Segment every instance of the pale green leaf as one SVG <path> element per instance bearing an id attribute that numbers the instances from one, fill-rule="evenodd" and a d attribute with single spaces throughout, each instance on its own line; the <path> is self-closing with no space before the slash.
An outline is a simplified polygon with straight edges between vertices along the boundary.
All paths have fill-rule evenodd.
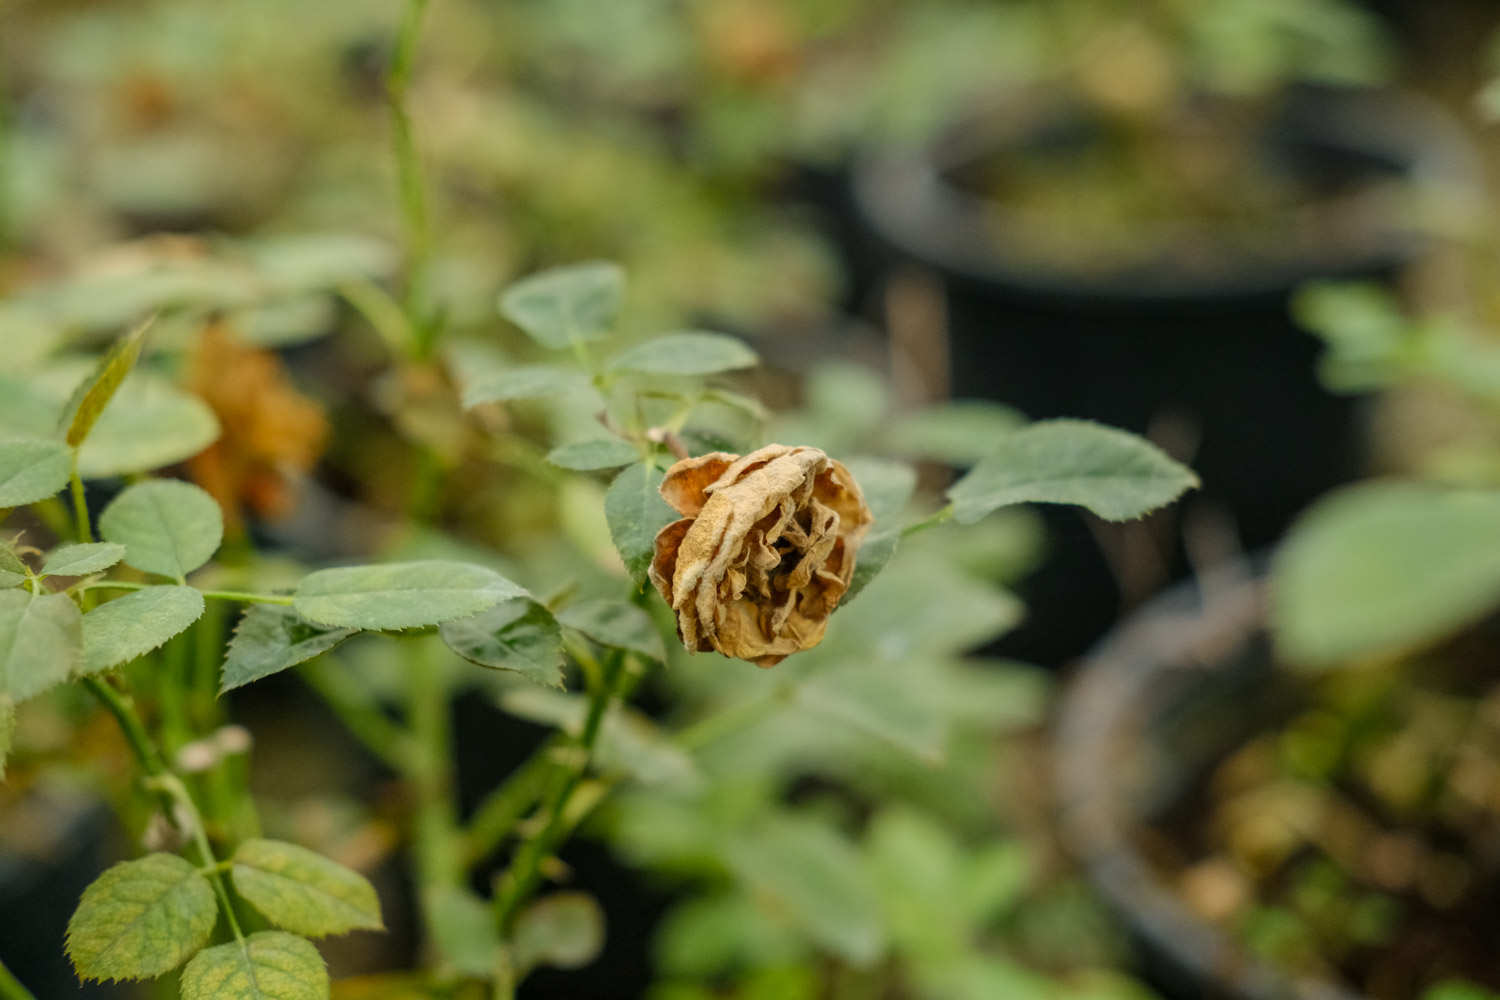
<path id="1" fill-rule="evenodd" d="M 736 832 L 727 846 L 726 856 L 730 869 L 750 890 L 768 900 L 787 919 L 802 930 L 813 941 L 856 966 L 868 966 L 881 956 L 887 943 L 877 900 L 869 885 L 855 848 L 827 824 L 805 816 L 770 816 L 751 827 Z"/>
<path id="2" fill-rule="evenodd" d="M 592 962 L 603 948 L 605 934 L 604 913 L 594 897 L 582 892 L 558 892 L 535 901 L 517 915 L 512 935 L 513 957 L 520 975 L 539 965 L 575 970 Z"/>
<path id="3" fill-rule="evenodd" d="M 250 934 L 243 943 L 233 942 L 201 951 L 184 969 L 180 982 L 180 1000 L 329 1000 L 331 988 L 325 964 L 316 948 L 304 939 L 277 930 Z"/>
<path id="4" fill-rule="evenodd" d="M 118 864 L 104 872 L 84 892 L 67 928 L 66 951 L 81 979 L 118 980 L 154 978 L 178 966 L 207 943 L 217 918 L 216 898 L 210 883 L 191 863 L 173 854 L 155 853 L 139 859 Z"/>
<path id="5" fill-rule="evenodd" d="M 983 400 L 966 399 L 951 401 L 909 414 L 897 420 L 886 434 L 886 446 L 895 453 L 962 466 L 971 465 L 991 453 L 1007 435 L 1025 426 L 1027 420 L 1020 413 L 1001 404 Z"/>
<path id="6" fill-rule="evenodd" d="M 883 662 L 871 668 L 860 664 L 840 665 L 820 671 L 797 687 L 796 704 L 832 723 L 846 725 L 866 732 L 931 763 L 941 762 L 948 734 L 947 720 L 920 671 L 912 664 L 902 664 L 895 668 Z"/>
<path id="7" fill-rule="evenodd" d="M 14 549 L 14 541 L 0 540 L 0 588 L 17 587 L 26 581 L 28 574 L 28 568 Z"/>
<path id="8" fill-rule="evenodd" d="M 617 265 L 605 262 L 590 262 L 546 270 L 513 284 L 502 293 L 499 303 L 500 312 L 542 345 L 554 349 L 566 349 L 572 342 L 596 340 L 607 336 L 619 310 L 624 288 L 624 271 Z"/>
<path id="9" fill-rule="evenodd" d="M 615 468 L 629 464 L 640 458 L 640 451 L 635 445 L 617 438 L 606 438 L 594 440 L 575 442 L 553 449 L 546 457 L 549 462 L 563 468 L 579 471 L 591 471 Z"/>
<path id="10" fill-rule="evenodd" d="M 430 889 L 426 897 L 434 945 L 447 964 L 460 974 L 482 979 L 492 978 L 500 966 L 501 943 L 492 907 L 467 889 L 454 886 L 437 886 Z"/>
<path id="11" fill-rule="evenodd" d="M 220 694 L 238 688 L 307 661 L 333 648 L 358 631 L 350 628 L 332 628 L 312 623 L 302 618 L 293 608 L 281 605 L 257 604 L 247 609 L 237 626 L 227 649 L 221 675 Z"/>
<path id="12" fill-rule="evenodd" d="M 695 331 L 685 331 L 665 335 L 637 345 L 625 351 L 610 363 L 611 371 L 658 375 L 704 375 L 753 367 L 760 362 L 756 353 L 741 340 L 723 334 Z"/>
<path id="13" fill-rule="evenodd" d="M 1295 524 L 1273 561 L 1271 619 L 1279 651 L 1291 661 L 1309 665 L 1329 665 L 1374 653 L 1399 650 L 1442 638 L 1500 605 L 1500 493 L 1450 490 L 1417 484 L 1382 483 L 1347 488 L 1319 502 Z"/>
<path id="14" fill-rule="evenodd" d="M 7 695 L 0 694 L 0 780 L 4 780 L 6 769 L 6 765 L 14 736 L 16 720 L 16 709 L 14 701 Z"/>
<path id="15" fill-rule="evenodd" d="M 458 655 L 481 666 L 512 671 L 536 683 L 559 688 L 563 686 L 561 635 L 556 621 L 549 611 L 532 600 L 520 598 L 506 601 L 476 615 L 444 623 L 439 627 L 442 640 Z"/>
<path id="16" fill-rule="evenodd" d="M 0 590 L 0 693 L 19 702 L 68 679 L 81 665 L 83 649 L 81 614 L 72 600 L 64 594 L 35 595 L 21 590 Z"/>
<path id="17" fill-rule="evenodd" d="M 201 592 L 189 586 L 170 585 L 149 587 L 130 593 L 90 610 L 82 618 L 84 673 L 91 674 L 131 661 L 157 648 L 192 625 L 204 613 L 205 605 Z"/>
<path id="18" fill-rule="evenodd" d="M 549 365 L 515 365 L 465 382 L 462 394 L 462 405 L 467 408 L 489 403 L 571 394 L 588 386 L 587 378 L 578 372 Z"/>
<path id="19" fill-rule="evenodd" d="M 80 383 L 63 411 L 63 425 L 67 446 L 77 448 L 85 441 L 97 421 L 137 362 L 151 321 L 149 320 L 122 336 L 106 354 L 93 374 Z"/>
<path id="20" fill-rule="evenodd" d="M 223 532 L 222 512 L 216 501 L 199 487 L 182 481 L 162 479 L 139 483 L 126 489 L 107 506 L 99 519 L 100 532 L 105 539 L 126 546 L 125 562 L 138 569 L 180 580 L 208 561 L 219 548 Z"/>
<path id="21" fill-rule="evenodd" d="M 972 524 L 1000 507 L 1025 502 L 1077 504 L 1108 520 L 1116 521 L 1134 519 L 1173 501 L 1185 491 L 1199 485 L 1195 474 L 1140 437 L 1089 422 L 1063 419 L 1035 423 L 1002 439 L 997 447 L 947 492 L 957 521 Z"/>
<path id="22" fill-rule="evenodd" d="M 653 557 L 655 537 L 662 528 L 678 518 L 678 514 L 660 497 L 659 488 L 664 475 L 661 471 L 645 463 L 638 463 L 628 467 L 614 479 L 605 497 L 605 513 L 612 539 L 632 580 L 639 586 Z"/>
<path id="23" fill-rule="evenodd" d="M 67 447 L 62 442 L 47 440 L 19 439 L 0 441 L 0 509 L 21 506 L 49 498 L 67 486 L 71 467 L 71 458 Z"/>
<path id="24" fill-rule="evenodd" d="M 361 875 L 317 853 L 294 844 L 274 840 L 254 839 L 241 843 L 232 856 L 231 874 L 237 893 L 279 928 L 310 937 L 344 933 L 356 929 L 378 930 L 383 928 L 378 898 L 372 885 Z"/>
<path id="25" fill-rule="evenodd" d="M 314 572 L 299 583 L 294 595 L 294 607 L 305 619 L 326 625 L 375 630 L 389 630 L 429 626 L 473 615 L 511 598 L 529 596 L 523 588 L 490 569 L 473 564 L 440 560 L 336 568 Z"/>
<path id="26" fill-rule="evenodd" d="M 557 619 L 561 624 L 578 632 L 603 645 L 639 653 L 658 662 L 665 661 L 665 652 L 661 636 L 649 615 L 642 609 L 627 601 L 600 599 L 575 603 L 567 606 L 557 613 Z"/>
<path id="27" fill-rule="evenodd" d="M 394 273 L 399 259 L 390 243 L 366 235 L 331 233 L 301 233 L 262 238 L 246 244 L 245 249 L 262 278 L 276 291 L 284 293 L 330 289 L 351 281 L 383 279 Z"/>
<path id="28" fill-rule="evenodd" d="M 176 388 L 163 378 L 138 371 L 126 380 L 104 411 L 78 453 L 79 474 L 86 479 L 131 475 L 152 471 L 187 460 L 213 444 L 221 430 L 213 411 L 200 399 Z"/>
<path id="29" fill-rule="evenodd" d="M 40 576 L 82 576 L 102 571 L 118 563 L 124 556 L 126 550 L 123 545 L 108 542 L 61 545 L 47 554 L 40 572 Z"/>

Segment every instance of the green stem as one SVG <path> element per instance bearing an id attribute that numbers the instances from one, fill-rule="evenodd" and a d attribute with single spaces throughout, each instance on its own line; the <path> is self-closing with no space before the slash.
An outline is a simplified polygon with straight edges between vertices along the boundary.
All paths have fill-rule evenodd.
<path id="1" fill-rule="evenodd" d="M 615 648 L 606 667 L 605 682 L 591 695 L 585 721 L 577 740 L 578 753 L 545 808 L 546 823 L 542 830 L 521 846 L 507 871 L 499 881 L 495 902 L 495 917 L 502 934 L 507 933 L 515 913 L 541 882 L 541 864 L 555 851 L 567 829 L 567 806 L 589 767 L 602 722 L 622 676 L 627 674 L 626 666 L 627 654 Z"/>
<path id="2" fill-rule="evenodd" d="M 427 275 L 431 252 L 426 195 L 407 102 L 408 88 L 423 16 L 429 0 L 408 0 L 387 82 L 387 90 L 402 211 L 407 235 L 410 270 L 406 298 L 406 311 L 414 333 L 418 352 L 424 355 L 429 348 L 434 327 L 424 318 Z"/>
<path id="3" fill-rule="evenodd" d="M 291 606 L 295 600 L 292 595 L 272 595 L 235 591 L 199 590 L 204 598 L 245 603 L 256 603 Z M 99 589 L 140 590 L 153 586 L 153 584 L 127 581 L 109 580 L 101 580 L 87 583 L 76 589 L 83 591 Z"/>
<path id="4" fill-rule="evenodd" d="M 4 963 L 0 961 L 0 1000 L 36 1000 L 35 996 L 5 967 Z"/>
<path id="5" fill-rule="evenodd" d="M 549 740 L 482 801 L 471 817 L 463 836 L 463 863 L 465 868 L 471 868 L 498 847 L 545 792 L 546 781 L 553 768 L 549 754 L 561 741 L 554 738 Z"/>
<path id="6" fill-rule="evenodd" d="M 76 448 L 71 452 L 70 491 L 73 508 L 76 534 L 79 542 L 88 543 L 93 541 L 92 530 L 82 481 L 78 469 L 78 453 Z"/>
<path id="7" fill-rule="evenodd" d="M 443 677 L 442 664 L 430 643 L 418 643 L 408 670 L 408 709 L 414 752 L 413 769 L 409 775 L 416 801 L 413 835 L 413 849 L 421 906 L 428 942 L 439 940 L 442 930 L 437 921 L 437 915 L 430 903 L 436 891 L 463 885 L 465 874 L 461 864 L 461 842 L 453 797 L 452 740 L 449 713 L 449 692 Z"/>
<path id="8" fill-rule="evenodd" d="M 954 507 L 951 503 L 923 518 L 905 525 L 901 530 L 901 537 L 907 537 L 932 527 L 940 525 L 952 519 L 954 512 Z"/>
<path id="9" fill-rule="evenodd" d="M 142 769 L 147 775 L 146 786 L 160 796 L 169 821 L 177 816 L 177 806 L 181 806 L 191 826 L 190 833 L 201 855 L 200 863 L 205 867 L 217 868 L 219 863 L 207 839 L 202 818 L 191 796 L 179 778 L 168 769 L 159 750 L 149 736 L 129 697 L 98 677 L 86 676 L 81 678 L 86 688 L 99 699 L 116 719 Z M 211 877 L 227 922 L 237 940 L 243 942 L 243 935 L 222 877 L 215 872 Z"/>

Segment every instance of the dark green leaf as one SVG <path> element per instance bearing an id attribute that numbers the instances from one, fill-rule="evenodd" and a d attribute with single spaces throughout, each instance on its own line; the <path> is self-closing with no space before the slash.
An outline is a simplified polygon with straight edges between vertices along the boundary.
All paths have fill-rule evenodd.
<path id="1" fill-rule="evenodd" d="M 694 331 L 685 331 L 658 337 L 628 349 L 612 361 L 609 368 L 613 371 L 658 375 L 704 375 L 753 367 L 759 363 L 757 354 L 739 339 L 722 334 Z"/>
<path id="2" fill-rule="evenodd" d="M 172 585 L 148 587 L 125 595 L 93 609 L 84 615 L 82 620 L 84 673 L 93 674 L 133 660 L 157 648 L 192 625 L 205 611 L 202 593 L 192 587 Z"/>
<path id="3" fill-rule="evenodd" d="M 557 615 L 558 622 L 603 645 L 639 653 L 658 662 L 665 661 L 665 652 L 661 637 L 649 615 L 642 609 L 627 601 L 601 599 L 576 603 L 563 608 Z"/>
<path id="4" fill-rule="evenodd" d="M 566 349 L 572 342 L 595 340 L 607 336 L 618 312 L 624 289 L 624 271 L 614 263 L 590 262 L 547 270 L 513 284 L 502 293 L 499 304 L 501 313 L 542 345 L 554 349 Z"/>
<path id="5" fill-rule="evenodd" d="M 472 564 L 438 560 L 320 570 L 301 580 L 294 595 L 294 607 L 304 618 L 326 625 L 375 630 L 391 630 L 435 625 L 472 615 L 511 598 L 528 596 L 523 588 L 488 568 Z"/>
<path id="6" fill-rule="evenodd" d="M 625 469 L 612 482 L 605 499 L 605 512 L 612 539 L 632 580 L 639 586 L 653 557 L 655 537 L 662 528 L 678 518 L 677 514 L 660 496 L 659 489 L 663 476 L 661 471 L 645 463 L 637 463 Z"/>
<path id="7" fill-rule="evenodd" d="M 126 550 L 123 545 L 105 542 L 62 545 L 47 554 L 39 576 L 82 576 L 102 571 L 118 563 L 124 556 Z"/>
<path id="8" fill-rule="evenodd" d="M 1436 640 L 1481 617 L 1500 604 L 1500 495 L 1492 491 L 1454 491 L 1426 485 L 1388 483 L 1351 487 L 1320 501 L 1295 524 L 1273 562 L 1271 617 L 1278 647 L 1291 662 L 1312 665 L 1331 665 L 1369 654 L 1394 651 Z"/>
<path id="9" fill-rule="evenodd" d="M 328 627 L 307 622 L 292 607 L 257 603 L 244 613 L 229 644 L 222 670 L 220 693 L 227 692 L 305 662 L 329 650 L 356 633 L 357 629 Z"/>
<path id="10" fill-rule="evenodd" d="M 576 969 L 588 964 L 596 958 L 604 944 L 605 926 L 603 911 L 593 897 L 583 892 L 558 892 L 538 900 L 518 914 L 512 936 L 514 961 L 520 976 L 536 966 L 546 965 L 564 969 Z"/>
<path id="11" fill-rule="evenodd" d="M 18 439 L 0 441 L 0 508 L 17 507 L 49 498 L 67 486 L 71 468 L 71 458 L 67 447 L 62 442 L 47 440 Z"/>
<path id="12" fill-rule="evenodd" d="M 107 506 L 99 520 L 100 533 L 108 540 L 126 546 L 125 561 L 134 568 L 179 580 L 208 561 L 217 550 L 222 540 L 223 524 L 222 513 L 216 501 L 199 487 L 182 481 L 162 479 L 139 483 L 126 489 Z"/>
<path id="13" fill-rule="evenodd" d="M 236 891 L 276 926 L 300 935 L 314 937 L 360 929 L 375 930 L 383 929 L 378 898 L 372 885 L 361 875 L 317 853 L 294 844 L 274 840 L 254 839 L 243 842 L 233 853 L 231 872 Z"/>
<path id="14" fill-rule="evenodd" d="M 0 590 L 0 694 L 19 702 L 68 679 L 81 665 L 83 649 L 81 614 L 72 600 L 64 594 L 35 595 L 21 590 Z"/>
<path id="15" fill-rule="evenodd" d="M 119 339 L 106 354 L 93 374 L 79 385 L 63 412 L 63 425 L 67 446 L 77 449 L 85 440 L 96 422 L 138 360 L 150 319 Z"/>
<path id="16" fill-rule="evenodd" d="M 192 864 L 174 854 L 156 853 L 109 868 L 85 890 L 67 928 L 66 949 L 80 979 L 119 980 L 154 978 L 176 967 L 207 943 L 217 918 L 216 898 L 210 883 Z"/>
<path id="17" fill-rule="evenodd" d="M 536 683 L 559 688 L 563 686 L 561 637 L 557 622 L 546 608 L 525 597 L 503 602 L 477 615 L 444 623 L 440 628 L 442 639 L 456 654 L 484 667 L 513 671 Z"/>
<path id="18" fill-rule="evenodd" d="M 1042 421 L 1004 437 L 996 448 L 947 492 L 959 523 L 974 523 L 1000 507 L 1028 501 L 1082 505 L 1104 519 L 1118 521 L 1139 517 L 1170 502 L 1199 483 L 1192 472 L 1140 437 L 1078 419 Z"/>
<path id="19" fill-rule="evenodd" d="M 614 468 L 629 464 L 640 458 L 640 451 L 635 445 L 617 438 L 607 438 L 572 443 L 553 449 L 547 456 L 548 461 L 560 467 L 578 471 L 591 471 Z"/>
<path id="20" fill-rule="evenodd" d="M 201 951 L 184 969 L 180 982 L 180 1000 L 330 1000 L 330 985 L 326 967 L 316 948 L 304 939 L 277 930 L 250 934 L 243 943 L 233 942 Z"/>

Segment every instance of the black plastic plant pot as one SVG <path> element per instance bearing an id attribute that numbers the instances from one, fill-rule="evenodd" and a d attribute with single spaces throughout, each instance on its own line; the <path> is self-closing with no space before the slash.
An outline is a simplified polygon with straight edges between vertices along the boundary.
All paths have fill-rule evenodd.
<path id="1" fill-rule="evenodd" d="M 1192 502 L 1228 512 L 1246 550 L 1270 544 L 1308 501 L 1362 469 L 1358 406 L 1321 389 L 1316 377 L 1317 342 L 1289 316 L 1289 296 L 1310 279 L 1359 278 L 1390 280 L 1419 254 L 1424 240 L 1397 220 L 1390 189 L 1409 181 L 1415 190 L 1472 191 L 1476 174 L 1469 148 L 1447 118 L 1419 99 L 1399 94 L 1300 89 L 1251 127 L 1246 147 L 1275 174 L 1307 192 L 1308 206 L 1341 223 L 1326 231 L 1302 223 L 1295 240 L 1262 239 L 1252 251 L 1214 244 L 1216 230 L 1204 223 L 1178 244 L 1169 241 L 1116 267 L 1065 263 L 1026 246 L 1012 207 L 972 181 L 980 166 L 1044 150 L 1053 158 L 1086 149 L 1101 127 L 1065 105 L 1010 107 L 979 116 L 926 148 L 868 154 L 855 168 L 855 196 L 869 234 L 888 249 L 888 269 L 918 268 L 939 276 L 945 291 L 952 396 L 999 399 L 1035 419 L 1062 416 L 1089 418 L 1143 434 L 1173 425 L 1204 485 Z M 1005 652 L 1055 664 L 1083 653 L 1116 615 L 1117 590 L 1082 518 L 1070 512 L 1049 514 L 1054 556 L 1026 589 L 1033 615 Z M 1168 556 L 1174 578 L 1186 569 L 1181 552 Z M 1279 232 L 1282 219 L 1270 218 L 1266 232 Z"/>
<path id="2" fill-rule="evenodd" d="M 1231 569 L 1206 578 L 1202 584 L 1182 583 L 1143 607 L 1092 651 L 1062 700 L 1054 733 L 1054 783 L 1060 838 L 1138 944 L 1145 977 L 1166 996 L 1186 1000 L 1359 1000 L 1358 995 L 1326 982 L 1294 978 L 1248 955 L 1225 933 L 1198 918 L 1160 876 L 1138 847 L 1141 828 L 1170 811 L 1222 756 L 1287 711 L 1272 694 L 1273 663 L 1263 626 L 1265 585 L 1246 571 Z"/>

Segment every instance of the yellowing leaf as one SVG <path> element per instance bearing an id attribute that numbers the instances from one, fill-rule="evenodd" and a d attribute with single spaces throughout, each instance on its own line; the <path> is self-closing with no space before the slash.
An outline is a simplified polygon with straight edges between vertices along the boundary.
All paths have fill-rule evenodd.
<path id="1" fill-rule="evenodd" d="M 383 929 L 378 899 L 372 885 L 361 875 L 305 848 L 279 841 L 256 839 L 243 842 L 233 856 L 231 873 L 237 892 L 277 926 L 301 935 L 319 936 L 361 929 Z"/>
<path id="2" fill-rule="evenodd" d="M 214 891 L 205 877 L 190 863 L 174 854 L 157 853 L 110 867 L 86 889 L 68 925 L 66 949 L 80 978 L 101 980 L 154 978 L 176 967 L 206 943 L 218 916 Z"/>

